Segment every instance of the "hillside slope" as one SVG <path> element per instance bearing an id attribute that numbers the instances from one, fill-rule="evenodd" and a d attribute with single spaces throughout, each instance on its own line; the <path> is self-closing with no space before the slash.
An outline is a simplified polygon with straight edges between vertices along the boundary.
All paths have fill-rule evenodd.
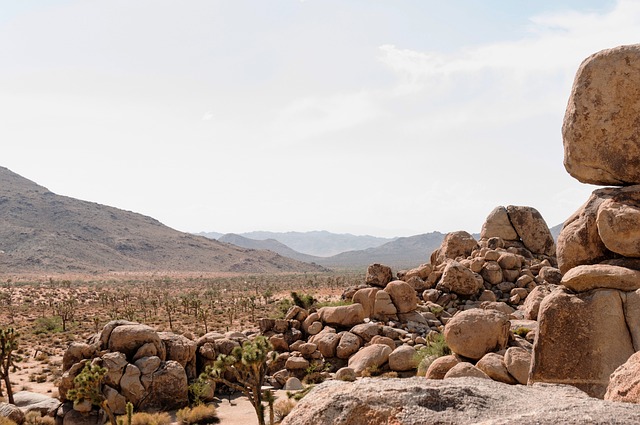
<path id="1" fill-rule="evenodd" d="M 54 194 L 47 189 L 0 166 L 0 252 L 0 272 L 79 272 L 132 271 L 251 272 L 268 272 L 319 271 L 321 267 L 282 257 L 274 252 L 250 250 L 174 230 L 147 216 L 106 206 Z"/>
<path id="2" fill-rule="evenodd" d="M 225 234 L 218 238 L 218 241 L 235 245 L 243 248 L 254 249 L 269 250 L 286 257 L 309 263 L 313 262 L 317 263 L 324 258 L 301 253 L 294 250 L 282 243 L 274 239 L 257 240 L 248 238 L 237 234 L 229 234 Z"/>

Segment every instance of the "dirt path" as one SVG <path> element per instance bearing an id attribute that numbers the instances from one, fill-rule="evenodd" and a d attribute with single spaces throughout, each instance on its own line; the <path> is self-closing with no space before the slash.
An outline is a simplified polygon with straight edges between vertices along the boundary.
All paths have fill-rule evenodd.
<path id="1" fill-rule="evenodd" d="M 226 397 L 222 398 L 220 402 L 216 404 L 217 408 L 218 416 L 221 420 L 221 425 L 257 425 L 258 423 L 255 411 L 252 405 L 246 397 L 237 395 L 233 395 L 230 400 Z M 275 391 L 276 399 L 283 398 L 287 398 L 286 391 L 282 390 Z M 267 424 L 268 422 L 268 410 L 265 417 Z"/>

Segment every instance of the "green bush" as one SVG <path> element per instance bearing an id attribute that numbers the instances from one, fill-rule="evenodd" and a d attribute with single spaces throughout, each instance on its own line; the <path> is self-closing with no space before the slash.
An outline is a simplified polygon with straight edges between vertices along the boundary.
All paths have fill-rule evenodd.
<path id="1" fill-rule="evenodd" d="M 59 317 L 41 317 L 36 320 L 34 327 L 33 333 L 36 335 L 55 333 L 62 332 L 62 325 L 61 321 Z"/>

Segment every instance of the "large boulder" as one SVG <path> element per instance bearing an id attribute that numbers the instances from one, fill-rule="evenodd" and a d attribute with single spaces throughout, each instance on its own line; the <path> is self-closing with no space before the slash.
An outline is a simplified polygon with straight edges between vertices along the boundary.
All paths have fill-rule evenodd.
<path id="1" fill-rule="evenodd" d="M 376 263 L 368 267 L 365 279 L 366 284 L 383 288 L 391 281 L 393 277 L 391 268 L 387 266 Z"/>
<path id="2" fill-rule="evenodd" d="M 528 295 L 525 300 L 524 305 L 523 303 L 522 308 L 524 315 L 524 319 L 531 320 L 537 320 L 540 305 L 544 298 L 557 288 L 557 285 L 539 285 L 534 288 Z"/>
<path id="3" fill-rule="evenodd" d="M 432 255 L 432 257 L 435 253 L 435 264 L 440 264 L 447 259 L 456 259 L 460 257 L 465 258 L 469 256 L 478 246 L 477 242 L 472 235 L 465 231 L 455 231 L 447 234 L 440 246 Z"/>
<path id="4" fill-rule="evenodd" d="M 487 374 L 477 367 L 470 363 L 466 362 L 460 362 L 453 367 L 445 374 L 444 379 L 459 378 L 471 377 L 476 378 L 487 379 L 491 379 Z"/>
<path id="5" fill-rule="evenodd" d="M 608 402 L 591 398 L 585 393 L 566 385 L 509 386 L 488 379 L 464 378 L 441 380 L 432 380 L 417 377 L 404 379 L 363 379 L 352 382 L 330 380 L 318 385 L 298 403 L 291 413 L 282 421 L 282 425 L 331 425 L 338 424 L 361 425 L 373 425 L 392 424 L 396 425 L 437 424 L 518 424 L 523 425 L 546 424 L 581 424 L 585 423 L 602 424 L 637 424 L 640 420 L 640 410 L 634 405 L 626 403 Z"/>
<path id="6" fill-rule="evenodd" d="M 440 281 L 437 286 L 437 289 L 462 295 L 468 296 L 476 294 L 483 288 L 483 279 L 478 275 L 460 263 L 454 260 L 450 260 L 446 265 Z"/>
<path id="7" fill-rule="evenodd" d="M 388 361 L 389 356 L 392 352 L 392 349 L 388 346 L 384 344 L 373 344 L 363 348 L 350 358 L 348 362 L 348 367 L 352 368 L 358 376 L 362 374 L 363 371 L 374 368 L 375 369 L 379 368 Z"/>
<path id="8" fill-rule="evenodd" d="M 635 44 L 601 51 L 585 59 L 577 71 L 566 111 L 562 128 L 564 148 L 564 164 L 569 174 L 581 182 L 605 186 L 610 185 L 626 185 L 640 183 L 640 127 L 637 122 L 637 118 L 640 114 L 640 45 Z"/>
<path id="9" fill-rule="evenodd" d="M 416 292 L 410 285 L 403 281 L 397 280 L 398 281 L 393 281 L 387 284 L 384 291 L 388 293 L 398 313 L 406 313 L 415 310 L 417 306 L 417 299 Z"/>
<path id="10" fill-rule="evenodd" d="M 146 325 L 140 324 L 126 324 L 117 327 L 111 332 L 108 341 L 107 347 L 109 351 L 117 351 L 126 355 L 129 360 L 133 359 L 137 356 L 140 349 L 144 349 L 146 356 L 156 355 L 164 360 L 166 355 L 164 346 L 157 332 L 152 328 Z"/>
<path id="11" fill-rule="evenodd" d="M 138 410 L 145 411 L 168 410 L 175 410 L 184 407 L 188 404 L 188 382 L 185 370 L 180 363 L 170 360 L 163 363 L 153 374 L 151 384 L 147 391 L 146 395 L 141 401 L 138 406 Z"/>
<path id="12" fill-rule="evenodd" d="M 329 325 L 333 325 L 343 327 L 350 327 L 364 322 L 365 316 L 364 310 L 362 305 L 358 303 L 344 306 L 328 307 L 323 307 L 318 310 L 318 313 L 322 322 Z"/>
<path id="13" fill-rule="evenodd" d="M 496 310 L 471 309 L 458 313 L 445 324 L 444 335 L 445 339 L 452 352 L 471 359 L 478 360 L 482 358 L 488 352 L 501 350 L 506 347 L 509 339 L 509 320 L 507 315 Z"/>
<path id="14" fill-rule="evenodd" d="M 605 400 L 625 402 L 640 404 L 640 352 L 636 352 L 623 364 L 614 371 L 610 377 L 610 381 L 604 397 Z"/>
<path id="15" fill-rule="evenodd" d="M 528 382 L 528 378 L 530 371 L 532 356 L 527 350 L 519 347 L 511 347 L 506 350 L 504 357 L 504 361 L 508 372 L 512 376 L 521 384 L 526 385 Z"/>
<path id="16" fill-rule="evenodd" d="M 514 241 L 519 239 L 518 235 L 510 221 L 507 210 L 504 206 L 499 206 L 493 209 L 484 222 L 481 231 L 481 239 L 488 239 L 494 237 L 498 237 L 504 240 Z"/>
<path id="17" fill-rule="evenodd" d="M 568 271 L 562 278 L 561 283 L 566 287 L 576 292 L 584 292 L 599 288 L 617 289 L 623 291 L 634 291 L 640 288 L 640 271 L 630 269 L 618 266 L 601 264 L 595 265 L 583 265 L 575 267 Z"/>
<path id="18" fill-rule="evenodd" d="M 352 298 L 352 302 L 361 304 L 363 307 L 365 317 L 371 317 L 373 313 L 376 297 L 376 293 L 380 290 L 377 288 L 364 288 L 356 291 Z"/>
<path id="19" fill-rule="evenodd" d="M 507 211 L 510 221 L 525 247 L 533 253 L 549 256 L 555 256 L 556 252 L 555 243 L 548 226 L 540 213 L 535 208 L 526 206 L 515 206 L 511 205 L 507 207 Z"/>
<path id="20" fill-rule="evenodd" d="M 476 363 L 476 367 L 490 377 L 491 379 L 508 384 L 514 384 L 517 382 L 508 371 L 506 366 L 504 357 L 502 355 L 495 353 L 488 353 L 484 356 Z"/>
<path id="21" fill-rule="evenodd" d="M 609 376 L 635 352 L 631 334 L 625 316 L 623 301 L 626 293 L 609 289 L 597 289 L 587 292 L 573 294 L 563 290 L 556 290 L 543 300 L 538 316 L 539 326 L 535 342 L 529 382 L 563 383 L 573 385 L 594 397 L 603 398 L 609 381 Z M 635 323 L 630 325 L 636 327 Z"/>
<path id="22" fill-rule="evenodd" d="M 444 379 L 447 372 L 460 362 L 460 360 L 457 356 L 453 355 L 447 355 L 436 358 L 429 366 L 425 375 L 426 379 Z"/>
<path id="23" fill-rule="evenodd" d="M 407 345 L 402 345 L 402 346 L 395 348 L 389 356 L 388 361 L 390 369 L 394 371 L 407 371 L 416 369 L 418 365 L 418 361 L 417 352 L 415 348 L 411 346 Z"/>
<path id="24" fill-rule="evenodd" d="M 607 249 L 615 253 L 623 256 L 636 258 L 640 257 L 640 192 L 637 191 L 638 187 L 636 185 L 633 192 L 628 190 L 635 197 L 627 196 L 623 203 L 612 199 L 607 199 L 599 207 L 596 220 L 599 235 Z"/>
<path id="25" fill-rule="evenodd" d="M 183 336 L 169 332 L 159 332 L 158 334 L 166 349 L 166 360 L 170 360 L 177 361 L 185 370 L 189 379 L 196 379 L 196 357 L 197 343 Z"/>

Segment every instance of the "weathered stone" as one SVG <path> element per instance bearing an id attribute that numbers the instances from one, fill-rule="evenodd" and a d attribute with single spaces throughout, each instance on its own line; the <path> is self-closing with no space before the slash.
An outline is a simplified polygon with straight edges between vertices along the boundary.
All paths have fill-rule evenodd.
<path id="1" fill-rule="evenodd" d="M 491 379 L 487 374 L 472 364 L 467 362 L 460 362 L 453 367 L 445 374 L 444 379 L 456 378 L 471 377 L 485 379 Z"/>
<path id="2" fill-rule="evenodd" d="M 120 381 L 121 392 L 123 396 L 135 406 L 145 397 L 146 391 L 140 380 L 141 376 L 140 370 L 134 364 L 128 364 L 125 369 L 125 371 Z"/>
<path id="3" fill-rule="evenodd" d="M 499 264 L 495 261 L 486 261 L 480 273 L 480 274 L 485 281 L 492 285 L 497 285 L 503 281 L 503 273 L 502 269 Z"/>
<path id="4" fill-rule="evenodd" d="M 606 260 L 609 256 L 608 252 L 598 233 L 596 221 L 598 208 L 605 198 L 599 195 L 612 194 L 612 189 L 602 189 L 594 192 L 586 203 L 582 206 L 570 217 L 566 221 L 558 238 L 557 260 L 560 271 L 564 273 L 579 265 L 595 264 Z"/>
<path id="5" fill-rule="evenodd" d="M 318 334 L 313 336 L 309 341 L 317 345 L 318 349 L 323 356 L 323 357 L 327 358 L 336 357 L 336 349 L 340 341 L 342 335 L 336 333 L 334 329 L 327 327 Z"/>
<path id="6" fill-rule="evenodd" d="M 384 291 L 378 291 L 375 295 L 375 301 L 374 308 L 371 316 L 375 318 L 393 315 L 397 314 L 397 310 L 391 299 L 390 295 Z"/>
<path id="7" fill-rule="evenodd" d="M 60 400 L 46 395 L 28 391 L 21 391 L 14 393 L 14 403 L 22 410 L 25 415 L 32 412 L 36 412 L 43 416 L 52 416 L 54 414 L 61 404 Z"/>
<path id="8" fill-rule="evenodd" d="M 504 358 L 502 355 L 495 353 L 488 353 L 476 363 L 476 367 L 482 371 L 492 379 L 501 382 L 508 384 L 514 384 L 517 382 L 509 373 L 505 364 Z"/>
<path id="9" fill-rule="evenodd" d="M 607 199 L 599 207 L 596 220 L 599 235 L 607 249 L 618 254 L 628 257 L 640 258 L 640 209 L 638 205 L 617 202 L 611 199 Z"/>
<path id="10" fill-rule="evenodd" d="M 128 363 L 126 357 L 123 353 L 115 352 L 111 352 L 109 353 L 105 353 L 102 357 L 103 363 L 103 367 L 107 369 L 107 371 L 104 377 L 104 381 L 107 385 L 111 385 L 113 387 L 118 387 L 120 384 L 120 380 Z"/>
<path id="11" fill-rule="evenodd" d="M 495 310 L 471 309 L 459 313 L 449 320 L 445 326 L 444 333 L 445 340 L 453 352 L 465 357 L 477 360 L 483 357 L 486 353 L 499 350 L 505 348 L 507 344 L 509 336 L 509 323 L 508 316 L 501 312 Z"/>
<path id="12" fill-rule="evenodd" d="M 395 342 L 391 338 L 380 335 L 376 335 L 371 339 L 370 344 L 380 344 L 387 345 L 391 350 L 395 350 L 396 346 Z"/>
<path id="13" fill-rule="evenodd" d="M 447 264 L 445 268 L 441 279 L 436 288 L 448 292 L 453 292 L 460 295 L 465 295 L 467 296 L 476 294 L 483 288 L 482 279 L 479 279 L 477 274 L 472 271 L 455 260 L 451 260 Z"/>
<path id="14" fill-rule="evenodd" d="M 284 336 L 281 334 L 276 334 L 269 337 L 269 341 L 273 347 L 274 350 L 280 352 L 289 351 L 289 345 L 285 340 Z"/>
<path id="15" fill-rule="evenodd" d="M 389 368 L 393 371 L 407 371 L 416 369 L 418 365 L 417 356 L 417 352 L 415 348 L 411 346 L 407 345 L 403 345 L 396 348 L 389 356 L 388 363 L 389 361 Z"/>
<path id="16" fill-rule="evenodd" d="M 564 274 L 561 283 L 568 288 L 577 292 L 584 292 L 599 288 L 615 289 L 623 291 L 634 291 L 640 288 L 640 271 L 633 270 L 623 267 L 601 264 L 595 265 L 583 265 L 575 267 Z"/>
<path id="17" fill-rule="evenodd" d="M 375 286 L 383 288 L 391 281 L 393 277 L 391 268 L 387 266 L 376 263 L 376 264 L 369 265 L 365 279 L 366 284 Z"/>
<path id="18" fill-rule="evenodd" d="M 344 332 L 341 337 L 339 342 L 336 348 L 336 357 L 343 359 L 347 359 L 353 354 L 357 352 L 362 345 L 362 339 L 358 336 L 353 333 L 349 332 Z"/>
<path id="19" fill-rule="evenodd" d="M 365 317 L 364 310 L 361 304 L 357 303 L 351 305 L 332 307 L 323 307 L 318 310 L 318 313 L 322 322 L 329 325 L 334 325 L 344 327 L 350 327 L 363 322 Z"/>
<path id="20" fill-rule="evenodd" d="M 19 425 L 23 423 L 25 419 L 25 415 L 20 408 L 14 405 L 8 403 L 0 402 L 0 417 L 9 419 Z"/>
<path id="21" fill-rule="evenodd" d="M 506 208 L 502 206 L 494 208 L 484 222 L 481 231 L 481 239 L 488 239 L 494 237 L 498 237 L 504 240 L 517 240 L 518 236 L 509 219 Z"/>
<path id="22" fill-rule="evenodd" d="M 455 231 L 447 234 L 438 250 L 434 251 L 435 257 L 435 264 L 441 264 L 447 259 L 456 259 L 459 257 L 465 258 L 469 256 L 473 250 L 477 248 L 477 241 L 468 232 L 462 231 Z"/>
<path id="23" fill-rule="evenodd" d="M 611 374 L 610 379 L 604 398 L 606 400 L 640 404 L 640 352 L 636 352 L 623 364 L 620 366 Z"/>
<path id="24" fill-rule="evenodd" d="M 417 306 L 417 298 L 415 290 L 410 285 L 403 281 L 397 280 L 399 281 L 393 281 L 387 284 L 384 291 L 388 293 L 398 313 L 406 313 L 415 310 Z"/>
<path id="25" fill-rule="evenodd" d="M 603 398 L 611 373 L 635 352 L 631 336 L 625 318 L 622 292 L 608 289 L 600 289 L 573 295 L 560 289 L 553 292 L 543 300 L 538 316 L 539 328 L 535 342 L 529 382 L 560 383 L 574 385 L 594 397 Z"/>
<path id="26" fill-rule="evenodd" d="M 132 325 L 123 325 L 115 327 L 111 333 L 108 342 L 108 347 L 109 351 L 116 351 L 124 353 L 131 360 L 141 347 L 148 343 L 156 349 L 156 353 L 148 352 L 144 355 L 156 355 L 163 360 L 165 359 L 164 347 L 158 334 L 155 330 L 148 326 L 140 324 L 134 324 Z"/>
<path id="27" fill-rule="evenodd" d="M 293 356 L 288 358 L 286 362 L 285 367 L 287 370 L 304 370 L 308 368 L 310 364 L 308 360 L 303 357 L 297 357 Z"/>
<path id="28" fill-rule="evenodd" d="M 352 303 L 360 303 L 363 308 L 365 317 L 371 317 L 373 312 L 376 298 L 376 293 L 380 290 L 377 288 L 364 288 L 355 292 L 352 299 Z"/>
<path id="29" fill-rule="evenodd" d="M 105 397 L 110 408 L 114 414 L 119 415 L 124 415 L 126 412 L 126 405 L 127 401 L 125 397 L 120 394 L 117 390 L 108 385 L 104 385 L 102 391 L 102 392 Z"/>
<path id="30" fill-rule="evenodd" d="M 90 359 L 94 357 L 96 353 L 96 346 L 84 343 L 72 342 L 64 353 L 62 363 L 62 368 L 63 372 L 68 370 L 73 364 L 77 363 L 81 360 L 86 359 Z"/>
<path id="31" fill-rule="evenodd" d="M 230 355 L 235 347 L 239 347 L 241 346 L 239 342 L 226 338 L 222 338 L 220 339 L 216 339 L 214 342 L 215 349 L 217 353 L 226 355 Z"/>
<path id="32" fill-rule="evenodd" d="M 392 351 L 393 350 L 386 345 L 382 344 L 374 344 L 364 347 L 349 359 L 348 366 L 353 369 L 357 376 L 361 375 L 364 370 L 371 368 L 378 368 L 386 363 Z"/>
<path id="33" fill-rule="evenodd" d="M 626 185 L 640 183 L 640 130 L 636 120 L 640 113 L 640 46 L 636 44 L 604 50 L 594 54 L 584 60 L 577 71 L 566 111 L 562 128 L 564 148 L 564 164 L 570 175 L 582 182 L 605 186 L 610 185 Z"/>
<path id="34" fill-rule="evenodd" d="M 497 261 L 502 269 L 515 269 L 519 270 L 522 266 L 521 257 L 515 254 L 508 252 L 502 252 L 499 257 Z"/>
<path id="35" fill-rule="evenodd" d="M 519 347 L 509 347 L 505 353 L 504 358 L 504 362 L 509 373 L 512 376 L 521 384 L 526 385 L 528 381 L 528 377 L 530 372 L 532 358 L 531 353 Z"/>
<path id="36" fill-rule="evenodd" d="M 317 350 L 317 345 L 313 343 L 303 343 L 305 342 L 301 343 L 297 349 L 303 356 L 307 356 L 310 355 Z"/>
<path id="37" fill-rule="evenodd" d="M 138 410 L 144 411 L 165 410 L 175 410 L 184 407 L 188 404 L 188 380 L 185 370 L 180 363 L 170 360 L 165 362 L 153 373 L 152 382 L 145 397 L 138 406 Z"/>
<path id="38" fill-rule="evenodd" d="M 526 248 L 534 253 L 550 256 L 555 256 L 556 252 L 555 243 L 552 235 L 545 221 L 539 212 L 533 207 L 511 205 L 507 207 L 507 211 L 510 221 Z"/>
<path id="39" fill-rule="evenodd" d="M 530 320 L 537 320 L 540 305 L 543 299 L 551 293 L 551 292 L 558 287 L 555 285 L 541 285 L 536 287 L 530 292 L 525 301 L 523 305 L 522 309 L 524 313 L 524 318 Z"/>
<path id="40" fill-rule="evenodd" d="M 292 377 L 288 378 L 284 387 L 284 390 L 291 391 L 295 391 L 302 390 L 304 387 L 301 382 L 297 377 Z"/>
<path id="41" fill-rule="evenodd" d="M 414 277 L 418 277 L 424 281 L 428 278 L 432 271 L 434 267 L 428 263 L 426 264 L 422 264 L 418 267 L 407 271 L 403 279 L 405 281 Z"/>
<path id="42" fill-rule="evenodd" d="M 162 362 L 157 356 L 153 356 L 149 357 L 144 357 L 138 360 L 134 363 L 136 367 L 140 370 L 141 375 L 149 375 L 155 372 L 160 366 Z"/>
<path id="43" fill-rule="evenodd" d="M 318 385 L 300 401 L 291 413 L 283 420 L 282 425 L 333 425 L 338 424 L 363 425 L 472 424 L 515 424 L 524 425 L 547 424 L 610 424 L 630 425 L 640 423 L 640 410 L 634 404 L 609 402 L 590 398 L 584 393 L 570 386 L 560 385 L 509 386 L 492 380 L 473 378 L 464 378 L 441 380 L 432 380 L 417 377 L 404 379 L 365 379 L 349 382 L 330 380 Z"/>
<path id="44" fill-rule="evenodd" d="M 166 360 L 174 360 L 181 364 L 185 370 L 189 379 L 196 379 L 196 354 L 197 346 L 195 342 L 183 336 L 169 332 L 157 332 L 166 350 Z"/>
<path id="45" fill-rule="evenodd" d="M 428 368 L 424 378 L 431 379 L 444 379 L 447 372 L 457 364 L 460 363 L 460 359 L 454 355 L 447 355 L 438 358 L 434 360 Z"/>
<path id="46" fill-rule="evenodd" d="M 335 379 L 341 381 L 346 381 L 351 382 L 355 381 L 357 377 L 355 372 L 352 368 L 348 367 L 343 367 L 338 370 L 335 375 Z"/>

